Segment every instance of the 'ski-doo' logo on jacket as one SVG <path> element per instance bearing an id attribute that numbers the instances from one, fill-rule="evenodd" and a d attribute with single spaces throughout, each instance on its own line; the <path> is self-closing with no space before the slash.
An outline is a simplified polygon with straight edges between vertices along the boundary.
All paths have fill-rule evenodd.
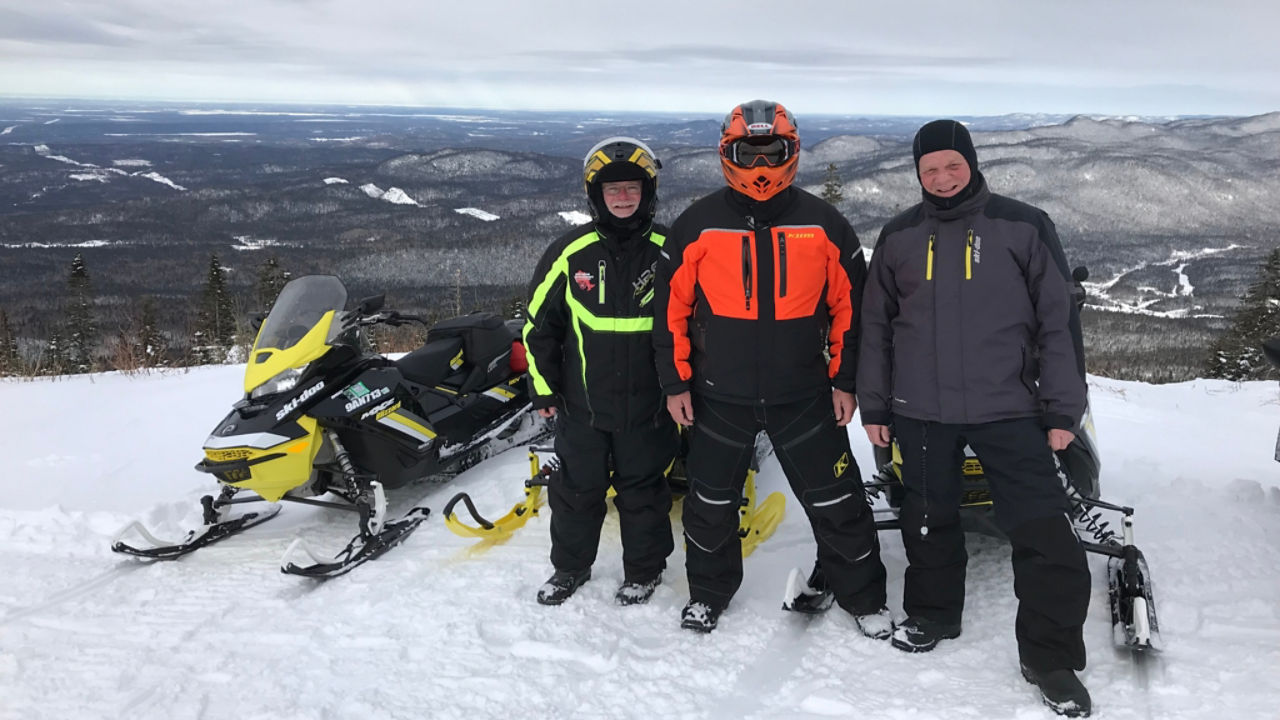
<path id="1" fill-rule="evenodd" d="M 595 285 L 593 281 L 593 276 L 589 273 L 585 271 L 577 271 L 574 275 L 574 280 L 580 289 L 587 291 L 594 289 Z"/>

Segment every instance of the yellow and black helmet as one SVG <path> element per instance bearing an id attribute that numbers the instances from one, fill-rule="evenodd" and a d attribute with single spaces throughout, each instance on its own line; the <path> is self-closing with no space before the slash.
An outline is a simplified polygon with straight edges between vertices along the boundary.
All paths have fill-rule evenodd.
<path id="1" fill-rule="evenodd" d="M 603 223 L 619 227 L 631 228 L 649 224 L 656 212 L 657 202 L 658 172 L 662 165 L 652 150 L 643 142 L 634 138 L 618 136 L 608 138 L 596 144 L 585 156 L 583 170 L 583 182 L 593 217 L 597 223 Z M 601 183 L 639 179 L 642 183 L 643 190 L 639 210 L 631 217 L 623 221 L 613 217 L 608 211 L 603 201 Z"/>

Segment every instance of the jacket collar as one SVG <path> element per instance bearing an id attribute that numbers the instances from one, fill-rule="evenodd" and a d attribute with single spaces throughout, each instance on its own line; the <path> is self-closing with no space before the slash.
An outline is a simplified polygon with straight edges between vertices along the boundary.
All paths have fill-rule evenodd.
<path id="1" fill-rule="evenodd" d="M 766 200 L 762 201 L 757 201 L 731 188 L 725 187 L 728 202 L 734 211 L 754 221 L 752 227 L 766 226 L 779 217 L 794 203 L 797 197 L 797 190 L 793 187 L 788 187 Z"/>

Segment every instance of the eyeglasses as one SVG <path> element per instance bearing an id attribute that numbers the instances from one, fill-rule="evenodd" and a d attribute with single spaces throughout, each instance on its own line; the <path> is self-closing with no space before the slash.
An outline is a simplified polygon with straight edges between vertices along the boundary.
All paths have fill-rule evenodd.
<path id="1" fill-rule="evenodd" d="M 641 182 L 607 182 L 602 184 L 602 194 L 611 197 L 619 196 L 624 194 L 633 195 L 638 195 L 643 193 L 643 186 Z"/>
<path id="2" fill-rule="evenodd" d="M 778 136 L 761 136 L 739 139 L 726 146 L 724 153 L 728 160 L 739 167 L 750 168 L 762 165 L 773 167 L 781 165 L 793 156 L 797 149 L 794 141 Z"/>

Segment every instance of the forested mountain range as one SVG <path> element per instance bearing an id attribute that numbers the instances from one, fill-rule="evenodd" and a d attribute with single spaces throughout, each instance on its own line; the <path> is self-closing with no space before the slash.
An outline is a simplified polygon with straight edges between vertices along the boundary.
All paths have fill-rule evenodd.
<path id="1" fill-rule="evenodd" d="M 582 219 L 581 157 L 595 141 L 613 134 L 634 135 L 653 145 L 662 160 L 660 219 L 669 221 L 698 196 L 722 185 L 715 149 L 720 118 L 703 116 L 576 113 L 510 113 L 379 108 L 170 107 L 49 102 L 0 103 L 0 305 L 22 338 L 39 339 L 58 313 L 72 256 L 84 255 L 104 325 L 123 323 L 138 297 L 155 297 L 167 331 L 180 335 L 213 253 L 228 267 L 231 286 L 247 291 L 264 256 L 273 254 L 291 274 L 320 272 L 340 275 L 356 295 L 384 292 L 400 307 L 493 306 L 521 294 L 537 256 L 554 237 Z M 1201 361 L 1194 357 L 1239 301 L 1280 231 L 1280 204 L 1273 202 L 1280 175 L 1279 113 L 1249 118 L 1112 118 L 1045 116 L 969 117 L 982 168 L 993 190 L 1045 208 L 1056 223 L 1071 263 L 1089 265 L 1091 295 L 1101 309 L 1086 320 L 1093 352 L 1090 366 L 1108 369 L 1139 361 L 1170 363 L 1166 380 Z M 920 197 L 909 154 L 911 133 L 927 118 L 808 118 L 794 107 L 804 145 L 798 182 L 816 193 L 834 176 L 844 197 L 837 203 L 870 249 L 882 224 Z"/>

